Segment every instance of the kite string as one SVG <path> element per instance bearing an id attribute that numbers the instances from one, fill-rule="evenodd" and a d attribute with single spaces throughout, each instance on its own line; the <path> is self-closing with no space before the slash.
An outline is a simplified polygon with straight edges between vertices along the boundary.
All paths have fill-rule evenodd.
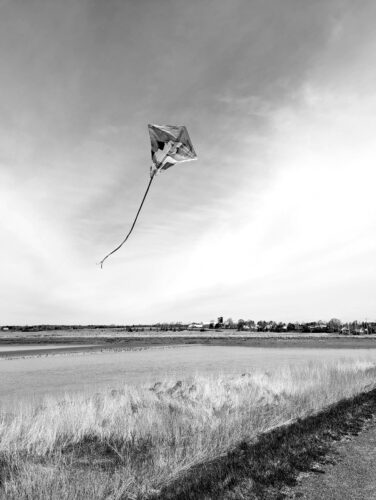
<path id="1" fill-rule="evenodd" d="M 106 259 L 111 255 L 121 248 L 123 245 L 127 240 L 132 232 L 134 228 L 140 212 L 148 193 L 153 180 L 155 174 L 152 174 L 148 185 L 147 188 L 140 205 L 135 218 L 129 232 L 128 233 L 124 240 L 113 250 L 104 257 L 99 263 L 101 267 L 102 268 L 103 268 L 103 264 Z"/>

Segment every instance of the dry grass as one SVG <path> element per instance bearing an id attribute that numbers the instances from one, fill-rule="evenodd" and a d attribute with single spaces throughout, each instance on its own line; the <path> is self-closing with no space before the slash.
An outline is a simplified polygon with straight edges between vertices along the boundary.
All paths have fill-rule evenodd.
<path id="1" fill-rule="evenodd" d="M 268 373 L 252 372 L 239 376 L 198 377 L 176 382 L 166 381 L 144 388 L 126 387 L 101 394 L 67 396 L 59 401 L 48 397 L 40 407 L 21 407 L 16 415 L 1 417 L 0 426 L 0 498 L 15 499 L 33 499 L 46 498 L 57 499 L 88 498 L 93 499 L 146 498 L 177 478 L 192 466 L 220 456 L 244 439 L 248 440 L 270 429 L 315 412 L 332 403 L 344 398 L 350 397 L 375 384 L 376 367 L 374 363 L 365 361 L 343 361 L 336 364 L 309 363 L 304 367 L 289 367 Z"/>

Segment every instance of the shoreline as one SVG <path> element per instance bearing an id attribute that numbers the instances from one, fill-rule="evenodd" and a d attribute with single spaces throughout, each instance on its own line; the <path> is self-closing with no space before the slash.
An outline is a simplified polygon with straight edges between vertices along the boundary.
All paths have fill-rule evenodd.
<path id="1" fill-rule="evenodd" d="M 17 349 L 0 352 L 0 359 L 6 359 L 27 358 L 75 354 L 82 354 L 118 351 L 141 350 L 159 347 L 160 348 L 178 347 L 198 345 L 209 346 L 238 346 L 258 348 L 284 348 L 363 349 L 376 349 L 376 336 L 352 337 L 333 336 L 309 337 L 293 337 L 281 336 L 255 337 L 239 335 L 215 336 L 192 335 L 186 336 L 181 335 L 171 336 L 154 336 L 95 337 L 91 336 L 79 337 L 62 337 L 49 336 L 34 338 L 27 337 L 5 338 L 0 338 L 0 346 L 25 346 L 25 350 Z M 68 347 L 56 347 L 57 344 L 63 344 Z M 51 349 L 45 348 L 50 344 L 54 345 Z M 42 349 L 35 349 L 39 344 Z M 34 348 L 28 350 L 26 345 Z M 95 345 L 92 344 L 95 338 Z"/>
<path id="2" fill-rule="evenodd" d="M 166 349 L 171 349 L 185 347 L 189 347 L 189 345 L 183 344 L 178 344 L 174 345 L 150 346 L 126 347 L 104 346 L 94 346 L 86 348 L 83 345 L 83 348 L 77 347 L 77 349 L 71 348 L 63 349 L 65 348 L 55 349 L 43 349 L 39 350 L 11 351 L 0 352 L 0 361 L 5 361 L 19 359 L 46 358 L 52 356 L 61 356 L 80 355 L 82 356 L 92 354 L 99 354 L 105 352 L 111 352 L 116 353 L 121 352 Z"/>

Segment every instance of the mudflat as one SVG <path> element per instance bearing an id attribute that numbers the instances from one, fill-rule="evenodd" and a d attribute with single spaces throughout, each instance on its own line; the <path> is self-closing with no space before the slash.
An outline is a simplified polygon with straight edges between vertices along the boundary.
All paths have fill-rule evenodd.
<path id="1" fill-rule="evenodd" d="M 288 347 L 351 349 L 376 348 L 376 335 L 358 336 L 341 336 L 336 334 L 320 333 L 316 334 L 288 332 L 284 333 L 270 333 L 258 332 L 246 333 L 233 330 L 197 332 L 187 331 L 176 332 L 170 331 L 165 332 L 155 331 L 128 332 L 123 329 L 83 329 L 75 331 L 63 330 L 27 333 L 19 331 L 0 333 L 0 357 L 7 355 L 1 351 L 1 346 L 15 346 L 23 344 L 30 346 L 40 346 L 44 349 L 52 343 L 54 348 L 63 344 L 64 347 L 73 346 L 79 350 L 124 349 L 143 348 L 151 346 L 190 345 L 233 346 L 256 347 L 276 347 L 281 348 Z"/>
<path id="2" fill-rule="evenodd" d="M 61 354 L 93 350 L 99 346 L 95 344 L 85 344 L 81 345 L 73 344 L 55 344 L 51 343 L 43 344 L 38 343 L 30 344 L 21 344 L 17 343 L 13 344 L 4 344 L 0 342 L 0 358 L 8 358 L 37 356 L 44 355 Z"/>

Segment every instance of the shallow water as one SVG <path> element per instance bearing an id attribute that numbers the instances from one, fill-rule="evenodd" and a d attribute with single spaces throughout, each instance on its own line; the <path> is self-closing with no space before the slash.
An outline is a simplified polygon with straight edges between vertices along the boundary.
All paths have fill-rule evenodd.
<path id="1" fill-rule="evenodd" d="M 274 348 L 231 346 L 205 346 L 195 345 L 164 348 L 153 348 L 135 351 L 110 352 L 110 351 L 81 354 L 72 353 L 61 355 L 11 359 L 0 359 L 0 408 L 6 409 L 19 402 L 37 401 L 49 394 L 58 395 L 65 392 L 86 391 L 91 392 L 110 387 L 117 387 L 124 383 L 137 384 L 152 383 L 167 377 L 178 379 L 197 374 L 206 374 L 227 373 L 239 374 L 255 369 L 269 370 L 290 364 L 299 365 L 314 361 L 335 362 L 341 359 L 367 359 L 376 363 L 376 349 L 370 349 L 288 348 Z"/>
<path id="2" fill-rule="evenodd" d="M 42 344 L 44 345 L 38 344 L 16 344 L 14 345 L 0 345 L 0 353 L 5 352 L 27 351 L 42 350 L 68 349 L 76 349 L 80 347 L 85 348 L 95 346 L 98 344 L 84 344 L 81 346 L 78 344 Z"/>

